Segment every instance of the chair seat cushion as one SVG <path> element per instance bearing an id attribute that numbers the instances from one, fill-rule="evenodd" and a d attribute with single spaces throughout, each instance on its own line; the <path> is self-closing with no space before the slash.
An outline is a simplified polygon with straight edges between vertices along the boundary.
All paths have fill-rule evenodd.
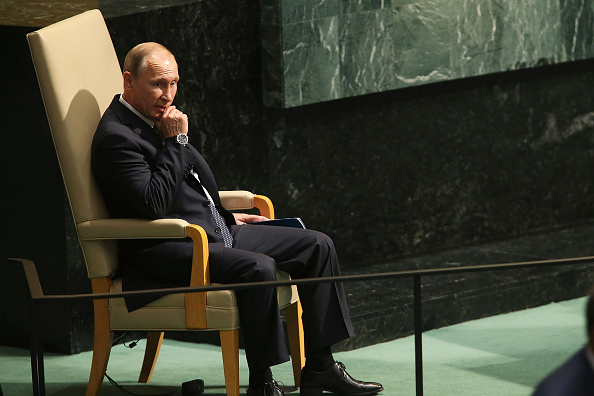
<path id="1" fill-rule="evenodd" d="M 128 311 L 123 297 L 109 299 L 110 327 L 114 330 L 145 330 L 149 331 L 186 330 L 185 295 L 180 293 L 165 296 L 133 312 Z M 228 290 L 207 292 L 207 302 L 206 315 L 208 327 L 206 330 L 212 329 L 221 330 L 230 330 L 239 328 L 239 316 L 235 292 Z M 283 308 L 298 300 L 297 290 L 295 286 L 278 288 L 279 307 Z M 111 288 L 111 293 L 120 293 L 122 289 L 122 279 L 115 279 Z M 277 275 L 277 280 L 287 280 L 291 278 L 286 273 L 279 271 Z"/>

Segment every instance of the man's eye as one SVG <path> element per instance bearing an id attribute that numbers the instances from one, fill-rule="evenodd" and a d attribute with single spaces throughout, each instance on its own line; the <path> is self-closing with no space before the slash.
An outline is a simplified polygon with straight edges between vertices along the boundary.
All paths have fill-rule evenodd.
<path id="1" fill-rule="evenodd" d="M 154 83 L 155 88 L 156 87 L 160 87 L 161 83 L 157 82 L 158 83 Z"/>

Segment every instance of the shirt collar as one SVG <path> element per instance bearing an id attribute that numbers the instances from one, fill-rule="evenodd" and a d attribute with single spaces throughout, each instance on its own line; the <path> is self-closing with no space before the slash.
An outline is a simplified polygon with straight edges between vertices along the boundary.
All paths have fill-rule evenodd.
<path id="1" fill-rule="evenodd" d="M 126 101 L 120 93 L 119 101 L 131 111 L 145 122 L 152 128 L 153 128 L 154 124 L 154 122 L 145 117 L 141 114 Z"/>

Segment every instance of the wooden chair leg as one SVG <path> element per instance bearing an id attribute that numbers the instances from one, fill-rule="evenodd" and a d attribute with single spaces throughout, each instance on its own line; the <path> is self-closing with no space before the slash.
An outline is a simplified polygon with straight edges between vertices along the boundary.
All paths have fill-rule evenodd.
<path id="1" fill-rule="evenodd" d="M 144 358 L 142 367 L 138 382 L 141 383 L 147 383 L 149 382 L 153 372 L 158 356 L 164 335 L 164 332 L 147 332 L 147 339 Z"/>
<path id="2" fill-rule="evenodd" d="M 226 391 L 227 396 L 239 396 L 239 330 L 231 330 L 227 331 L 221 330 L 220 335 L 224 372 Z"/>
<path id="3" fill-rule="evenodd" d="M 113 340 L 113 333 L 110 328 L 108 305 L 108 299 L 96 299 L 94 302 L 94 343 L 92 360 L 92 364 L 89 381 L 86 393 L 86 396 L 96 396 L 102 384 L 106 370 Z M 94 292 L 101 292 L 105 290 L 109 290 L 111 280 L 107 278 L 92 279 Z"/>
<path id="4" fill-rule="evenodd" d="M 295 384 L 298 388 L 300 385 L 300 377 L 301 371 L 305 363 L 304 334 L 302 320 L 302 309 L 300 301 L 297 302 L 286 307 L 285 306 L 285 311 L 290 348 Z"/>

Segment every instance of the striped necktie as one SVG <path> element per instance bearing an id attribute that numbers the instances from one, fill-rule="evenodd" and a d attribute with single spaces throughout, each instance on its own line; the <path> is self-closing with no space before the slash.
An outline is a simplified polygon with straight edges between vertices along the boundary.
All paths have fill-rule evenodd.
<path id="1" fill-rule="evenodd" d="M 211 212 L 218 227 L 216 231 L 218 232 L 220 230 L 224 240 L 224 247 L 231 248 L 233 244 L 233 238 L 226 224 L 224 218 L 220 214 L 210 196 L 208 194 L 209 201 L 209 205 Z"/>

